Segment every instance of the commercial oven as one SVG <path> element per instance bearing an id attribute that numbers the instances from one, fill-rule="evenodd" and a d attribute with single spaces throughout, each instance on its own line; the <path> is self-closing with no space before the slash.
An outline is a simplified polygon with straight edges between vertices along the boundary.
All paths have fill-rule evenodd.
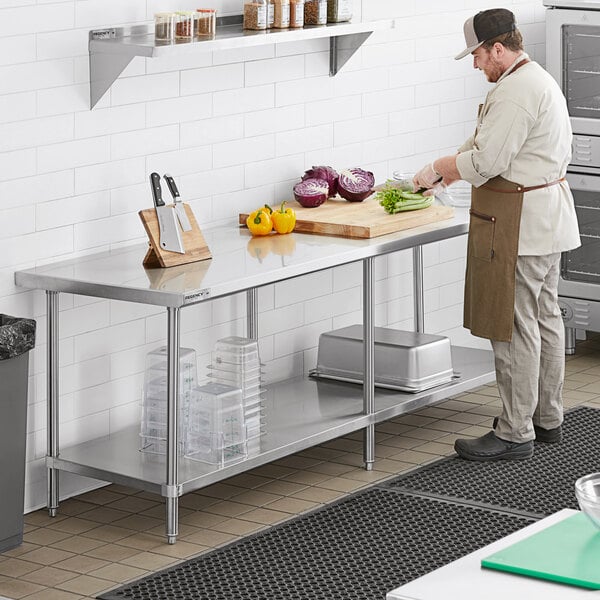
<path id="1" fill-rule="evenodd" d="M 559 289 L 559 299 L 566 329 L 566 353 L 574 353 L 576 330 L 600 331 L 600 0 L 544 0 L 544 4 L 548 9 L 546 13 L 546 68 L 560 84 L 566 99 L 573 130 L 573 156 L 568 169 L 567 178 L 574 197 L 582 244 L 579 249 L 563 253 Z"/>

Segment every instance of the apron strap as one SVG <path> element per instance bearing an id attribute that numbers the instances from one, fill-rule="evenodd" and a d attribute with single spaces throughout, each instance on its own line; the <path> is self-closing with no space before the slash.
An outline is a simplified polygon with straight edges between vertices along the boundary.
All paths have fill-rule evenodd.
<path id="1" fill-rule="evenodd" d="M 524 65 L 530 62 L 530 60 L 529 58 L 525 58 L 519 62 L 511 71 L 508 75 L 512 74 L 513 73 L 518 69 Z"/>
<path id="2" fill-rule="evenodd" d="M 530 186 L 526 187 L 519 185 L 513 190 L 500 189 L 491 187 L 486 184 L 482 186 L 485 189 L 493 192 L 506 194 L 523 193 L 534 190 L 541 189 L 553 186 L 559 184 L 567 179 L 563 177 L 559 179 L 545 184 Z"/>

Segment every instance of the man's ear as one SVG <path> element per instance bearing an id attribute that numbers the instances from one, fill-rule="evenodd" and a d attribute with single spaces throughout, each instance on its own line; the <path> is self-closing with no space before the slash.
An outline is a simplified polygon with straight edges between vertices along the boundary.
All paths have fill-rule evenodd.
<path id="1" fill-rule="evenodd" d="M 500 42 L 496 42 L 493 46 L 494 53 L 497 58 L 499 58 L 503 56 L 505 52 L 505 47 Z"/>

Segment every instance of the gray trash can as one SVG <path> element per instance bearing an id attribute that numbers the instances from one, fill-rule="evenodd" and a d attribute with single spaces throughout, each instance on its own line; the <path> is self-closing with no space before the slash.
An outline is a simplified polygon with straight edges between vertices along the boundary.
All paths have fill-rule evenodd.
<path id="1" fill-rule="evenodd" d="M 0 553 L 22 543 L 23 537 L 25 459 L 29 351 L 34 347 L 36 324 L 35 320 L 16 318 L 0 314 Z"/>

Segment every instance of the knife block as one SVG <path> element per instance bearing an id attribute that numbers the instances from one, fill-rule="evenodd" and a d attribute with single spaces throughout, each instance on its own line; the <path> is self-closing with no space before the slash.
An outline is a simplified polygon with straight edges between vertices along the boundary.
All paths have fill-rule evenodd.
<path id="1" fill-rule="evenodd" d="M 185 254 L 165 250 L 161 248 L 158 219 L 154 208 L 142 210 L 138 213 L 141 219 L 149 239 L 150 246 L 143 260 L 144 266 L 149 268 L 160 267 L 168 267 L 186 264 L 211 258 L 211 254 L 198 225 L 192 210 L 188 204 L 182 203 L 192 227 L 190 231 L 185 232 L 180 231 L 185 250 Z"/>

